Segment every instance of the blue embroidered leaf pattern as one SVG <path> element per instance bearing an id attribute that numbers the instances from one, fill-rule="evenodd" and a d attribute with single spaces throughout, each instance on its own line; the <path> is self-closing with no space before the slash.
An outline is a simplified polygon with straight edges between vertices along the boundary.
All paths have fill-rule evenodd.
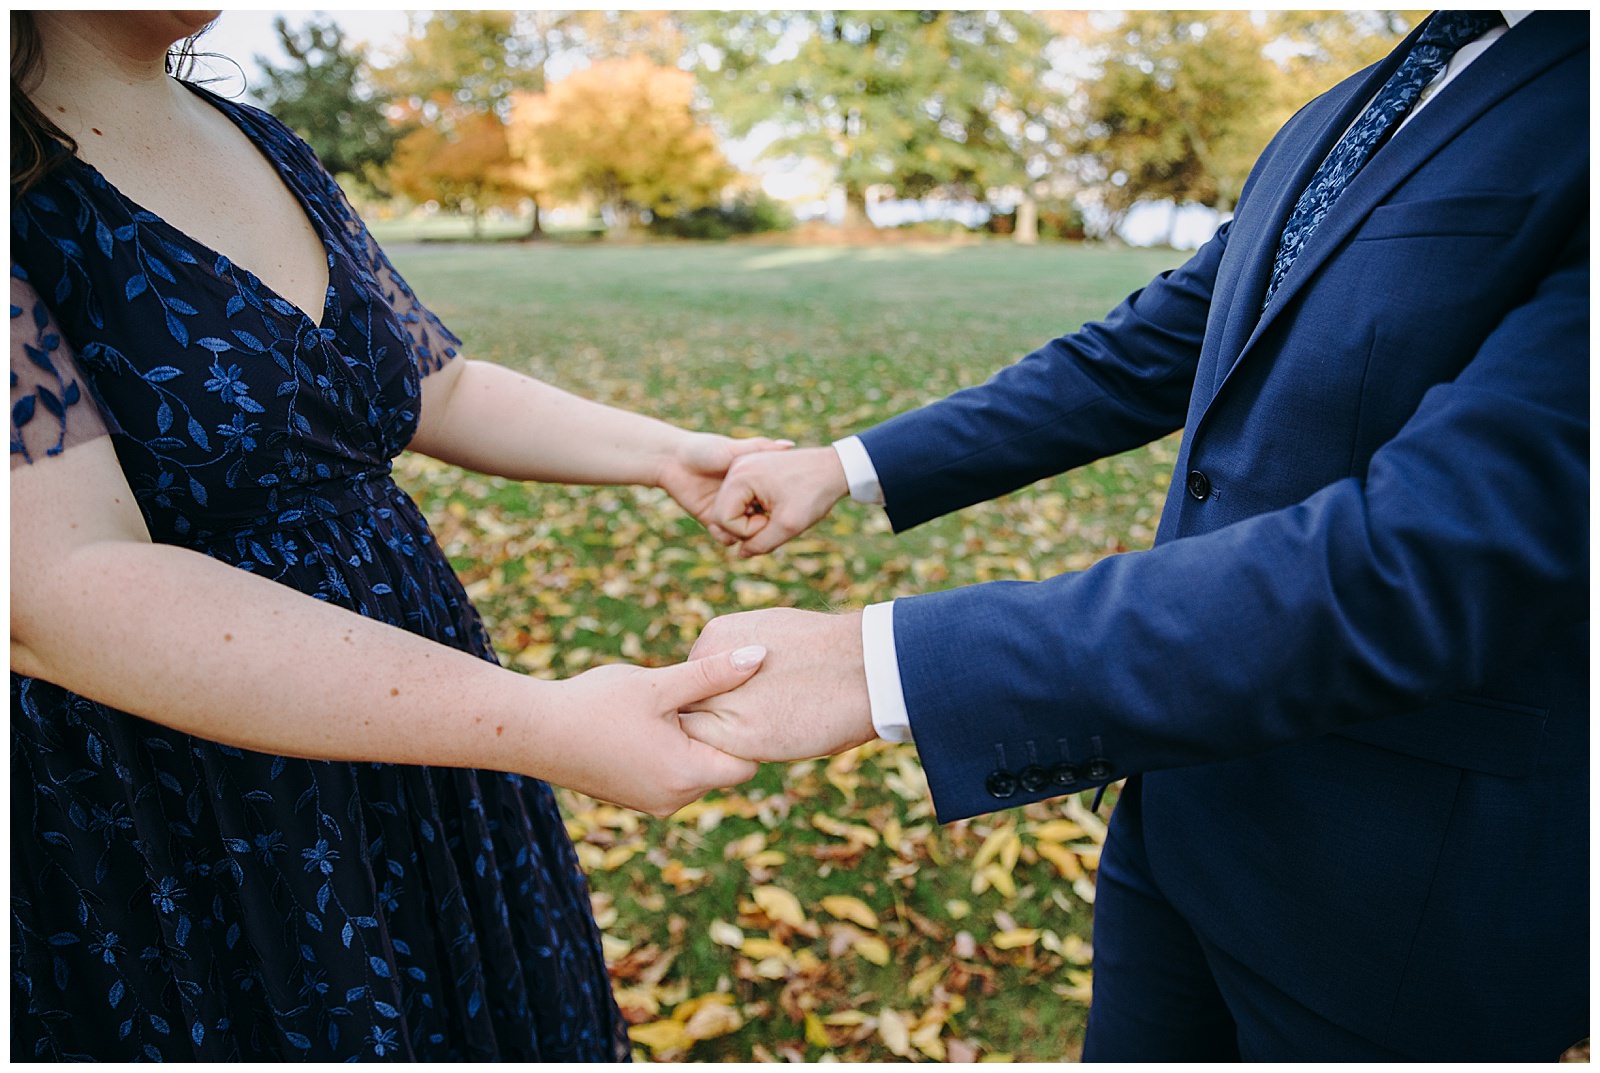
<path id="1" fill-rule="evenodd" d="M 580 870 L 549 787 L 478 771 L 298 760 L 205 741 L 97 704 L 42 680 L 13 676 L 13 770 L 38 773 L 14 791 L 12 844 L 47 868 L 13 873 L 14 973 L 13 1052 L 46 1060 L 613 1060 L 628 1055 L 625 1024 L 615 1009 Z M 348 609 L 492 660 L 489 640 L 426 522 L 387 474 L 416 429 L 420 378 L 454 357 L 457 341 L 417 300 L 304 145 L 266 114 L 195 91 L 241 127 L 301 200 L 327 251 L 328 285 L 320 324 L 267 288 L 260 279 L 127 199 L 89 167 L 70 159 L 13 206 L 13 274 L 37 291 L 37 300 L 13 301 L 13 330 L 33 351 L 13 345 L 13 458 L 40 463 L 65 440 L 58 413 L 102 412 L 117 425 L 119 459 L 153 541 L 181 546 Z M 52 1024 L 83 1026 L 70 1048 Z"/>

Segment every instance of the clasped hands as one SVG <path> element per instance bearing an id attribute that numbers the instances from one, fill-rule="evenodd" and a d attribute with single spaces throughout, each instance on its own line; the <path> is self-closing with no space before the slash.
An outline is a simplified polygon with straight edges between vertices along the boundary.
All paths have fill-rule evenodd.
<path id="1" fill-rule="evenodd" d="M 614 665 L 591 670 L 566 682 L 578 710 L 607 710 L 613 718 L 607 746 L 585 751 L 584 769 L 566 777 L 562 784 L 663 817 L 715 787 L 734 785 L 754 775 L 754 762 L 798 760 L 844 751 L 874 738 L 863 660 L 860 612 L 831 614 L 778 608 L 725 615 L 706 624 L 685 665 L 652 669 Z M 725 545 L 736 545 L 745 557 L 770 551 L 823 517 L 848 489 L 836 454 L 831 447 L 789 450 L 788 445 L 708 436 L 692 439 L 677 460 L 664 467 L 657 483 Z"/>
<path id="2" fill-rule="evenodd" d="M 758 761 L 785 761 L 834 754 L 874 738 L 862 653 L 860 612 L 828 614 L 775 607 L 723 616 L 709 622 L 692 649 L 691 660 L 759 644 L 768 652 L 759 672 L 732 691 L 692 703 L 681 711 L 682 728 L 691 737 L 737 757 Z M 771 551 L 823 518 L 848 492 L 844 471 L 833 447 L 747 452 L 733 459 L 703 520 L 717 538 L 747 557 Z"/>

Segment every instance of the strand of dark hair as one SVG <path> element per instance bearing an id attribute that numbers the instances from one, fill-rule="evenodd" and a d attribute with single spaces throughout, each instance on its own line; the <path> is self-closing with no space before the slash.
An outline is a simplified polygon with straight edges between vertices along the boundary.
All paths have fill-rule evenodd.
<path id="1" fill-rule="evenodd" d="M 10 15 L 11 51 L 10 112 L 11 116 L 11 196 L 13 203 L 79 149 L 76 141 L 40 111 L 28 94 L 43 75 L 45 56 L 32 11 L 11 10 Z M 198 56 L 194 46 L 202 31 L 178 43 L 167 56 L 165 66 L 167 73 L 181 79 L 193 75 Z"/>
<path id="2" fill-rule="evenodd" d="M 68 153 L 76 153 L 77 143 L 41 112 L 26 92 L 35 86 L 43 72 L 44 55 L 32 12 L 11 10 L 10 15 L 11 50 L 10 110 L 11 120 L 11 195 L 13 202 L 47 175 L 62 159 L 61 154 L 50 151 L 52 143 L 65 148 Z"/>

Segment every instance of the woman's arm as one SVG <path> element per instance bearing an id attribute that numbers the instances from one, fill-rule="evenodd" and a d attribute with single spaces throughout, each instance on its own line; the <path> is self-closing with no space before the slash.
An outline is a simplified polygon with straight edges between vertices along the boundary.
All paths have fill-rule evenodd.
<path id="1" fill-rule="evenodd" d="M 101 436 L 38 465 L 14 469 L 11 481 L 11 668 L 184 732 L 252 750 L 314 758 L 494 768 L 522 773 L 661 816 L 712 789 L 748 779 L 755 767 L 685 738 L 677 721 L 679 707 L 733 687 L 754 672 L 724 657 L 665 668 L 603 667 L 563 682 L 534 679 L 306 595 L 186 549 L 152 543 L 108 439 Z"/>
<path id="2" fill-rule="evenodd" d="M 581 484 L 640 485 L 662 488 L 725 544 L 734 538 L 713 522 L 711 507 L 729 465 L 741 454 L 790 446 L 787 442 L 760 438 L 738 439 L 681 429 L 659 420 L 581 398 L 543 382 L 491 363 L 456 359 L 423 379 L 420 424 L 409 448 L 472 470 L 520 480 Z"/>

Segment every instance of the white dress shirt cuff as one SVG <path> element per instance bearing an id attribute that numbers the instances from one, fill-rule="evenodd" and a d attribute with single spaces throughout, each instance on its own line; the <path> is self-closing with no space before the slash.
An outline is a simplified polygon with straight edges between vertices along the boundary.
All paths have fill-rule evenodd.
<path id="1" fill-rule="evenodd" d="M 866 504 L 883 505 L 884 499 L 876 470 L 867 451 L 858 437 L 849 436 L 832 444 L 838 455 L 847 479 L 850 495 L 853 500 Z"/>
<path id="2" fill-rule="evenodd" d="M 908 712 L 905 705 L 894 640 L 892 602 L 867 605 L 862 615 L 862 642 L 871 716 L 875 730 L 880 738 L 894 742 L 909 742 L 913 740 Z"/>

